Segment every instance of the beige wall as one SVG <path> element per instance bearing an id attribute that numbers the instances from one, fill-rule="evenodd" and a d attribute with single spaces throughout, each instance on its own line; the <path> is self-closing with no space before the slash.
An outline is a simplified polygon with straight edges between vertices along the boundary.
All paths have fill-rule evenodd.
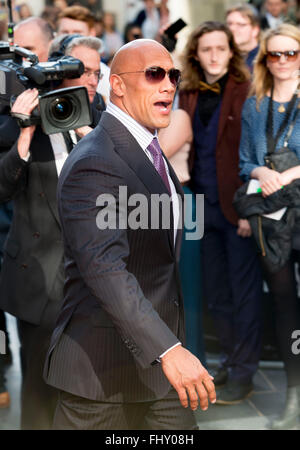
<path id="1" fill-rule="evenodd" d="M 204 20 L 223 20 L 226 7 L 233 4 L 242 2 L 247 0 L 169 0 L 169 5 L 172 12 L 171 21 L 175 20 L 180 17 L 182 17 L 194 27 Z M 118 24 L 123 28 L 124 23 L 126 16 L 126 11 L 128 3 L 133 3 L 128 0 L 103 0 L 103 8 L 116 13 L 118 18 Z M 43 10 L 45 2 L 44 0 L 15 0 L 16 4 L 20 3 L 27 2 L 33 10 L 34 14 L 38 15 Z M 139 3 L 142 4 L 141 0 Z"/>
<path id="2" fill-rule="evenodd" d="M 30 7 L 34 15 L 39 15 L 42 11 L 43 10 L 45 5 L 45 1 L 43 0 L 16 0 L 15 3 L 16 4 L 27 3 Z"/>
<path id="3" fill-rule="evenodd" d="M 192 26 L 196 26 L 202 22 L 208 20 L 217 20 L 222 21 L 224 20 L 225 10 L 230 6 L 235 4 L 240 3 L 246 2 L 246 0 L 187 0 L 190 6 L 191 12 L 191 22 Z"/>
<path id="4" fill-rule="evenodd" d="M 226 8 L 231 5 L 242 2 L 247 0 L 169 0 L 169 5 L 171 12 L 171 23 L 181 17 L 190 25 L 179 34 L 179 49 L 183 46 L 187 36 L 190 32 L 193 29 L 200 23 L 206 20 L 218 20 L 223 21 Z M 103 4 L 104 10 L 108 10 L 116 13 L 118 22 L 118 27 L 122 31 L 128 14 L 128 4 L 132 4 L 132 0 L 103 0 Z M 137 4 L 142 4 L 141 1 L 136 0 Z"/>

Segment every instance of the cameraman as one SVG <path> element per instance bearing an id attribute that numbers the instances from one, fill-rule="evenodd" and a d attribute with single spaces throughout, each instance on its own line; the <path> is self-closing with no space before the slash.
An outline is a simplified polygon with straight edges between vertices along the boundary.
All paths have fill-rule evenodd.
<path id="1" fill-rule="evenodd" d="M 0 202 L 13 199 L 14 205 L 13 221 L 4 251 L 4 260 L 0 282 L 1 297 L 0 307 L 17 317 L 21 349 L 22 376 L 21 421 L 21 429 L 47 429 L 51 428 L 57 397 L 56 391 L 44 383 L 42 374 L 45 357 L 58 312 L 62 308 L 64 275 L 63 260 L 63 247 L 57 209 L 56 192 L 58 176 L 70 149 L 71 139 L 76 143 L 76 136 L 74 132 L 57 133 L 49 136 L 45 134 L 40 126 L 32 126 L 21 129 L 19 137 L 10 150 L 0 161 Z M 80 78 L 63 81 L 59 87 L 84 86 L 88 89 L 90 102 L 95 99 L 99 75 L 101 41 L 93 37 L 72 39 L 66 49 L 66 53 L 79 56 L 85 67 L 85 72 Z M 12 108 L 12 112 L 30 115 L 38 105 L 38 92 L 36 88 L 27 90 L 18 96 Z M 92 127 L 84 127 L 77 131 L 79 138 L 89 132 Z M 100 118 L 101 110 L 94 108 L 94 126 Z"/>
<path id="2" fill-rule="evenodd" d="M 38 56 L 39 62 L 46 62 L 48 58 L 48 53 L 49 47 L 54 36 L 53 30 L 49 24 L 44 19 L 37 17 L 31 17 L 27 19 L 20 22 L 15 26 L 14 31 L 14 43 L 19 46 L 25 48 Z"/>

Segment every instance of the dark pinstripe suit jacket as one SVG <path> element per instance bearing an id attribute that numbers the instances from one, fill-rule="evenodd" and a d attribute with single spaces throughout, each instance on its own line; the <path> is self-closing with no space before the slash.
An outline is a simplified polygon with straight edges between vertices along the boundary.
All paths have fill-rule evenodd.
<path id="1" fill-rule="evenodd" d="M 117 199 L 120 186 L 127 186 L 128 196 L 137 193 L 143 193 L 149 201 L 151 194 L 161 194 L 167 192 L 164 184 L 152 164 L 131 134 L 117 119 L 105 112 L 102 118 L 96 129 L 83 139 L 71 154 L 65 164 L 58 183 L 58 204 L 64 239 L 66 279 L 65 290 L 65 302 L 53 335 L 45 367 L 45 379 L 50 385 L 79 396 L 93 400 L 115 402 L 130 402 L 151 400 L 165 396 L 170 386 L 159 365 L 150 365 L 156 358 L 171 346 L 184 339 L 184 321 L 178 269 L 181 235 L 179 230 L 174 248 L 173 229 L 98 230 L 96 220 L 100 207 L 96 205 L 99 194 L 111 194 Z M 182 194 L 180 185 L 171 167 L 169 166 L 171 176 L 179 193 Z M 149 223 L 151 220 L 151 212 L 149 208 Z M 129 215 L 133 207 L 128 207 Z"/>

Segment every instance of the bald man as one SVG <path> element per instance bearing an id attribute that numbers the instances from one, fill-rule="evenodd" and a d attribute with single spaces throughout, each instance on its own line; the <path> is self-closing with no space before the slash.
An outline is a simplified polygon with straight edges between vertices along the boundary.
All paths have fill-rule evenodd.
<path id="1" fill-rule="evenodd" d="M 169 124 L 171 108 L 180 73 L 173 66 L 172 59 L 164 47 L 152 40 L 137 40 L 123 46 L 113 60 L 111 71 L 111 100 L 97 128 L 81 141 L 67 161 L 62 171 L 58 187 L 58 203 L 63 232 L 66 274 L 65 303 L 52 338 L 44 373 L 48 383 L 61 391 L 54 421 L 54 429 L 102 429 L 106 430 L 129 429 L 135 430 L 158 429 L 186 430 L 197 429 L 193 413 L 199 405 L 204 411 L 216 399 L 212 378 L 197 358 L 184 348 L 184 330 L 183 303 L 178 275 L 178 263 L 182 230 L 177 226 L 180 210 L 181 187 L 173 171 L 161 152 L 155 131 Z M 166 200 L 172 194 L 172 202 L 168 202 L 155 214 L 152 203 L 156 197 L 164 194 Z M 164 226 L 162 213 L 170 212 L 169 228 Z M 133 207 L 140 203 L 146 206 L 137 213 Z"/>
<path id="2" fill-rule="evenodd" d="M 18 23 L 14 30 L 14 43 L 19 46 L 25 48 L 29 50 L 38 56 L 40 62 L 46 62 L 48 58 L 48 52 L 50 44 L 54 36 L 53 31 L 49 24 L 43 19 L 38 17 L 32 17 Z"/>

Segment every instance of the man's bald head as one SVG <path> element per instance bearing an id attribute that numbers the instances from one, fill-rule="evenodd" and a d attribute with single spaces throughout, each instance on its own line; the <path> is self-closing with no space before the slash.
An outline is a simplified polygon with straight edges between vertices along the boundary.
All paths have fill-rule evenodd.
<path id="1" fill-rule="evenodd" d="M 36 54 L 41 62 L 47 61 L 48 57 L 48 51 L 50 43 L 54 37 L 52 29 L 48 22 L 41 18 L 37 17 L 31 17 L 27 19 L 18 23 L 14 30 L 14 43 L 29 50 Z"/>
<path id="2" fill-rule="evenodd" d="M 165 54 L 166 58 L 171 58 L 171 57 L 167 50 L 159 43 L 153 40 L 147 39 L 139 39 L 130 42 L 121 47 L 116 53 L 111 64 L 111 74 L 117 74 L 126 71 L 130 71 L 134 70 L 139 67 L 142 62 L 146 59 L 147 55 L 149 56 L 149 52 L 159 52 Z"/>
<path id="3" fill-rule="evenodd" d="M 174 67 L 171 56 L 167 50 L 162 45 L 155 41 L 147 39 L 141 39 L 130 42 L 125 45 L 116 53 L 112 62 L 110 79 L 111 89 L 111 101 L 117 106 L 133 118 L 140 124 L 152 132 L 157 128 L 162 128 L 168 126 L 170 118 L 171 109 L 176 87 L 167 74 Z M 158 71 L 163 76 L 154 78 L 146 76 L 146 70 L 151 68 L 150 73 Z"/>

